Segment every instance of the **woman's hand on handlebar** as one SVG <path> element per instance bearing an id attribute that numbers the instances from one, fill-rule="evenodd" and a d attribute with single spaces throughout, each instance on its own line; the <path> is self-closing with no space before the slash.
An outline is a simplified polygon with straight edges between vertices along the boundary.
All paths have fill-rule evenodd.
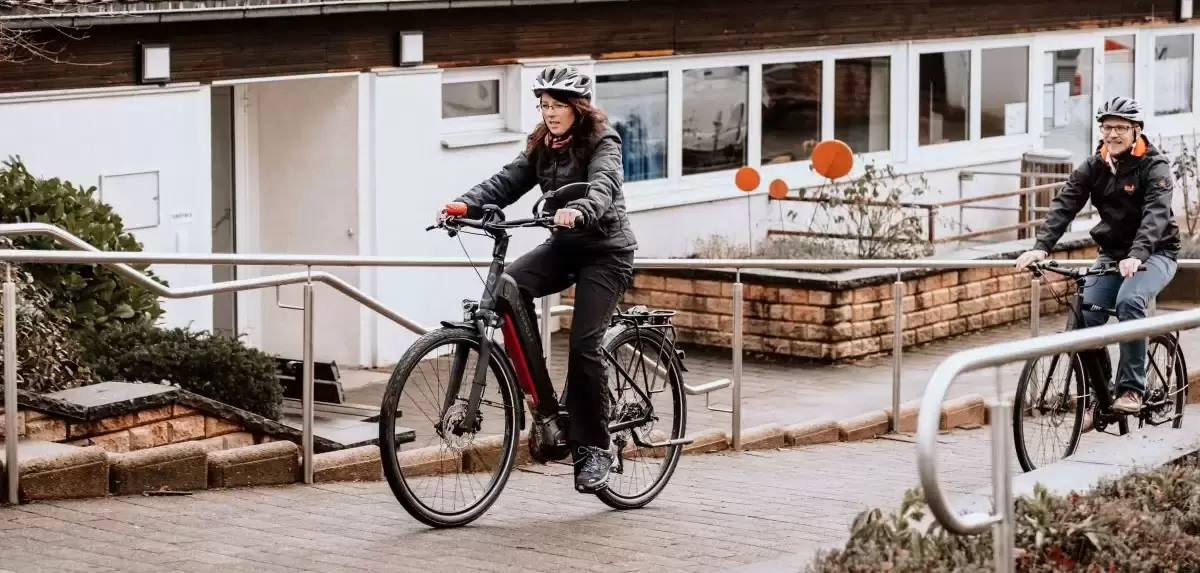
<path id="1" fill-rule="evenodd" d="M 554 223 L 559 226 L 570 228 L 575 228 L 577 221 L 582 222 L 583 215 L 582 212 L 577 209 L 571 208 L 561 208 L 555 214 L 554 219 Z"/>
<path id="2" fill-rule="evenodd" d="M 457 202 L 453 202 L 447 204 L 439 210 L 436 216 L 436 222 L 439 226 L 447 219 L 465 216 L 467 211 L 467 207 L 465 203 Z"/>

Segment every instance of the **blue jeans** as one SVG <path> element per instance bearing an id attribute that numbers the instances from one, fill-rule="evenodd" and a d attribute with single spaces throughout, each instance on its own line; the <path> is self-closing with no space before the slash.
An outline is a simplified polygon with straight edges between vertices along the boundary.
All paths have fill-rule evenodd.
<path id="1" fill-rule="evenodd" d="M 1144 264 L 1146 271 L 1139 271 L 1127 280 L 1118 275 L 1088 277 L 1085 283 L 1084 302 L 1115 309 L 1120 322 L 1146 317 L 1148 302 L 1162 291 L 1173 278 L 1177 269 L 1177 262 L 1163 255 L 1154 254 Z M 1115 397 L 1131 390 L 1141 395 L 1145 394 L 1147 351 L 1147 338 L 1119 343 L 1120 356 Z M 1100 326 L 1108 322 L 1109 315 L 1097 312 L 1083 311 L 1084 327 Z M 1093 268 L 1114 262 L 1112 258 L 1101 253 Z"/>

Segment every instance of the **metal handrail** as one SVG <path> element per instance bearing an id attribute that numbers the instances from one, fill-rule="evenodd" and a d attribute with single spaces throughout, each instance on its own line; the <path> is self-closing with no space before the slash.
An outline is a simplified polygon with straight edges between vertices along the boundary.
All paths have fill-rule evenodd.
<path id="1" fill-rule="evenodd" d="M 945 359 L 934 372 L 924 394 L 918 417 L 917 446 L 917 461 L 920 479 L 931 513 L 944 528 L 955 534 L 968 535 L 981 533 L 991 526 L 995 527 L 995 562 L 999 571 L 1013 571 L 1014 523 L 1011 476 L 1008 457 L 1011 417 L 1011 399 L 1002 392 L 999 382 L 999 366 L 1012 362 L 1067 352 L 1076 352 L 1102 347 L 1111 344 L 1200 327 L 1200 308 L 1190 310 L 1085 329 L 1073 330 L 1041 337 L 995 344 L 958 352 Z M 943 402 L 950 386 L 959 375 L 993 366 L 997 367 L 997 400 L 991 406 L 994 505 L 996 509 L 991 513 L 978 512 L 962 515 L 955 512 L 943 493 L 937 478 L 937 467 L 935 453 Z"/>

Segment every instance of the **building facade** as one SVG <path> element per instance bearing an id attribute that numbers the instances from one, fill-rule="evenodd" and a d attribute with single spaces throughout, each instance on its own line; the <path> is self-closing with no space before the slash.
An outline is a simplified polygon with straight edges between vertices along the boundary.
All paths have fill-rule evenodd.
<path id="1" fill-rule="evenodd" d="M 748 164 L 794 188 L 820 184 L 807 159 L 814 142 L 835 137 L 851 144 L 859 160 L 926 177 L 929 203 L 1016 189 L 1015 179 L 997 176 L 960 180 L 961 169 L 1015 171 L 1023 152 L 1041 149 L 1066 150 L 1077 163 L 1097 145 L 1092 113 L 1101 98 L 1132 94 L 1151 109 L 1146 133 L 1157 141 L 1191 141 L 1198 123 L 1196 25 L 1190 21 L 1190 1 L 1076 0 L 981 3 L 968 0 L 854 0 L 825 4 L 810 0 L 572 0 L 471 2 L 411 0 L 302 2 L 226 1 L 68 4 L 58 16 L 82 38 L 65 40 L 46 30 L 43 37 L 62 49 L 55 62 L 42 59 L 0 65 L 0 155 L 19 155 L 33 172 L 95 186 L 149 251 L 284 253 L 489 257 L 487 239 L 426 233 L 438 207 L 496 171 L 519 152 L 538 117 L 529 88 L 533 76 L 549 62 L 571 62 L 597 77 L 596 103 L 607 112 L 624 139 L 627 202 L 644 257 L 687 256 L 698 239 L 721 234 L 738 241 L 761 241 L 768 229 L 786 226 L 785 207 L 761 190 L 744 194 L 733 186 L 733 170 Z M 282 305 L 299 304 L 300 289 L 288 288 L 203 299 L 166 301 L 168 324 L 244 332 L 254 346 L 299 357 L 301 315 Z M 458 316 L 460 299 L 478 296 L 483 283 L 472 269 L 328 269 L 423 325 Z M 414 335 L 322 286 L 317 292 L 318 359 L 377 366 L 397 360 Z M 166 266 L 155 270 L 177 287 L 297 269 Z M 967 226 L 1014 224 L 1014 212 L 977 211 Z M 514 236 L 514 256 L 545 238 L 531 229 Z M 537 190 L 508 211 L 526 212 Z M 29 15 L 13 11 L 2 16 L 14 24 Z"/>

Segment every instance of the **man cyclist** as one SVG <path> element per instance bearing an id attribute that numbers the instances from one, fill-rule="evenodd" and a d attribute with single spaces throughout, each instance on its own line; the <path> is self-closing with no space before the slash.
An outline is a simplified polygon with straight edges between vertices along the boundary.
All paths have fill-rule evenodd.
<path id="1" fill-rule="evenodd" d="M 1119 261 L 1120 276 L 1094 276 L 1087 279 L 1084 303 L 1116 309 L 1118 321 L 1145 318 L 1149 300 L 1159 294 L 1175 275 L 1180 244 L 1179 232 L 1172 206 L 1173 182 L 1169 161 L 1143 134 L 1144 124 L 1143 108 L 1136 100 L 1123 97 L 1115 97 L 1099 106 L 1096 115 L 1102 137 L 1095 154 L 1089 156 L 1075 169 L 1052 203 L 1045 221 L 1039 229 L 1033 249 L 1019 256 L 1015 267 L 1024 268 L 1045 258 L 1089 198 L 1102 220 L 1089 232 L 1100 250 L 1093 269 Z M 1121 343 L 1114 412 L 1134 413 L 1141 410 L 1146 378 L 1147 340 L 1141 339 Z M 1108 321 L 1108 314 L 1083 311 L 1084 327 L 1103 325 Z M 1145 265 L 1146 271 L 1137 272 L 1140 265 Z"/>

